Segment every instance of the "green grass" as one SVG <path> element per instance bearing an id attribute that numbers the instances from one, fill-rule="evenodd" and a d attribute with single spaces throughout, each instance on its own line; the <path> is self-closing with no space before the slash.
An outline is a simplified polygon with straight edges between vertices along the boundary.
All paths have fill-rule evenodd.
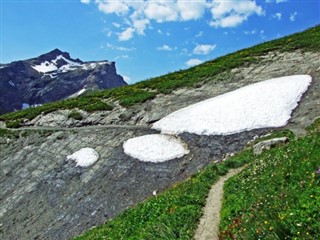
<path id="1" fill-rule="evenodd" d="M 290 144 L 270 150 L 255 158 L 242 173 L 227 181 L 224 187 L 225 195 L 221 215 L 221 222 L 220 239 L 313 239 L 320 239 L 320 211 L 320 134 L 319 130 L 320 126 L 319 120 L 309 129 L 310 133 L 308 136 L 295 140 L 291 140 Z"/>
<path id="2" fill-rule="evenodd" d="M 16 134 L 15 135 L 12 131 L 5 129 L 1 129 L 0 127 L 0 137 L 9 137 L 10 138 L 15 136 Z"/>
<path id="3" fill-rule="evenodd" d="M 8 122 L 15 121 L 22 122 L 24 118 L 30 120 L 42 113 L 46 113 L 61 109 L 71 109 L 78 108 L 90 112 L 102 110 L 110 110 L 113 108 L 105 102 L 111 102 L 118 101 L 123 107 L 130 107 L 154 98 L 158 93 L 167 94 L 179 88 L 186 87 L 199 87 L 204 83 L 210 81 L 218 82 L 228 80 L 231 76 L 230 71 L 234 68 L 242 66 L 249 63 L 258 62 L 261 56 L 271 51 L 275 51 L 288 52 L 297 50 L 319 52 L 320 46 L 320 25 L 303 32 L 268 42 L 230 54 L 218 58 L 188 69 L 178 71 L 137 83 L 137 84 L 87 94 L 76 98 L 43 105 L 43 106 L 10 113 L 0 116 L 0 120 L 4 120 Z"/>
<path id="4" fill-rule="evenodd" d="M 82 120 L 83 118 L 81 114 L 77 111 L 73 110 L 68 116 L 68 118 L 72 118 L 76 120 Z"/>
<path id="5" fill-rule="evenodd" d="M 5 121 L 7 127 L 19 127 L 25 118 L 26 119 L 31 120 L 37 116 L 42 114 L 46 114 L 57 110 L 66 109 L 81 109 L 88 112 L 92 112 L 100 110 L 105 110 L 109 111 L 112 110 L 112 106 L 102 101 L 99 98 L 91 96 L 92 97 L 80 98 L 74 98 L 62 101 L 59 101 L 42 105 L 38 107 L 26 109 L 19 111 L 6 114 L 0 116 L 0 120 Z"/>
<path id="6" fill-rule="evenodd" d="M 218 179 L 219 175 L 226 174 L 230 165 L 226 162 L 221 164 L 208 166 L 200 173 L 196 174 L 186 181 L 178 184 L 166 191 L 139 204 L 133 208 L 128 209 L 112 220 L 102 225 L 92 229 L 75 239 L 79 240 L 88 239 L 125 239 L 123 240 L 138 239 L 158 240 L 165 239 L 192 239 L 196 229 L 198 221 L 202 214 L 202 210 L 205 204 L 207 194 L 213 183 Z M 245 151 L 240 155 L 236 155 L 230 160 L 232 166 L 241 166 L 245 164 L 248 157 L 252 153 L 249 151 Z"/>
<path id="7" fill-rule="evenodd" d="M 246 149 L 220 164 L 210 165 L 200 172 L 194 175 L 189 179 L 156 196 L 152 197 L 132 208 L 128 209 L 113 219 L 100 226 L 93 228 L 75 239 L 79 240 L 90 239 L 152 239 L 156 240 L 167 239 L 193 239 L 194 234 L 204 206 L 206 197 L 213 183 L 217 181 L 218 177 L 227 173 L 230 168 L 238 167 L 248 164 L 247 168 L 244 172 L 228 181 L 225 188 L 225 195 L 222 212 L 221 233 L 221 239 L 233 239 L 236 235 L 238 239 L 283 239 L 287 236 L 292 237 L 296 236 L 300 239 L 320 239 L 319 217 L 320 189 L 320 175 L 314 173 L 320 166 L 320 135 L 319 131 L 320 121 L 316 121 L 314 125 L 308 128 L 309 134 L 305 137 L 298 139 L 294 139 L 289 131 L 274 132 L 273 137 L 287 136 L 292 140 L 288 145 L 279 147 L 266 151 L 259 157 L 254 156 L 251 148 Z"/>

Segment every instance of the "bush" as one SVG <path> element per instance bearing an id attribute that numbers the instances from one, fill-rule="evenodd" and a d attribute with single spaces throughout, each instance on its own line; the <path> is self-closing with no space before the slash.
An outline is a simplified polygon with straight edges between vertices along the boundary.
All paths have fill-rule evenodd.
<path id="1" fill-rule="evenodd" d="M 17 120 L 13 121 L 6 121 L 5 124 L 7 128 L 17 128 L 21 127 L 21 121 Z"/>
<path id="2" fill-rule="evenodd" d="M 72 111 L 68 116 L 68 118 L 72 118 L 76 120 L 82 120 L 83 119 L 82 115 L 78 112 L 76 111 Z"/>

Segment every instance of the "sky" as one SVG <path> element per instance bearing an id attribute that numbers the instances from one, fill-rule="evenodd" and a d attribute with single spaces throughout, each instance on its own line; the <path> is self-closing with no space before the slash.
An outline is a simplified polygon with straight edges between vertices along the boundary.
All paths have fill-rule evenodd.
<path id="1" fill-rule="evenodd" d="M 36 57 L 57 48 L 70 53 L 71 57 L 87 61 L 107 60 L 116 62 L 117 72 L 123 76 L 128 83 L 133 83 L 179 70 L 184 69 L 235 51 L 310 28 L 320 23 L 320 0 L 146 0 L 126 1 L 122 0 L 0 0 L 0 62 L 4 63 Z"/>

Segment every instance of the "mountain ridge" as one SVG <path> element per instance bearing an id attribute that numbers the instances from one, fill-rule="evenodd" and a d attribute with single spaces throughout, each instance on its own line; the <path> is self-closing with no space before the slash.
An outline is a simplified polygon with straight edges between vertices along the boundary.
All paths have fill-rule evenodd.
<path id="1" fill-rule="evenodd" d="M 30 106 L 43 104 L 67 98 L 71 95 L 76 94 L 76 96 L 80 95 L 86 91 L 91 91 L 101 89 L 105 89 L 127 85 L 122 76 L 117 74 L 115 66 L 115 62 L 103 61 L 96 61 L 84 62 L 79 59 L 73 59 L 68 52 L 64 52 L 58 49 L 55 49 L 51 51 L 34 58 L 16 61 L 1 66 L 0 71 L 0 114 L 3 113 L 22 109 Z"/>

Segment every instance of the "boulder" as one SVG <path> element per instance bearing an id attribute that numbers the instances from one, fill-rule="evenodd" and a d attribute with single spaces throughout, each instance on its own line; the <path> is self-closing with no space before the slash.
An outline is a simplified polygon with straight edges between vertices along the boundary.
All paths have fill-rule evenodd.
<path id="1" fill-rule="evenodd" d="M 253 153 L 256 155 L 260 155 L 264 150 L 268 150 L 273 147 L 280 144 L 285 144 L 289 142 L 289 139 L 286 137 L 279 137 L 281 138 L 276 138 L 268 140 L 263 141 L 258 143 L 253 146 Z"/>

